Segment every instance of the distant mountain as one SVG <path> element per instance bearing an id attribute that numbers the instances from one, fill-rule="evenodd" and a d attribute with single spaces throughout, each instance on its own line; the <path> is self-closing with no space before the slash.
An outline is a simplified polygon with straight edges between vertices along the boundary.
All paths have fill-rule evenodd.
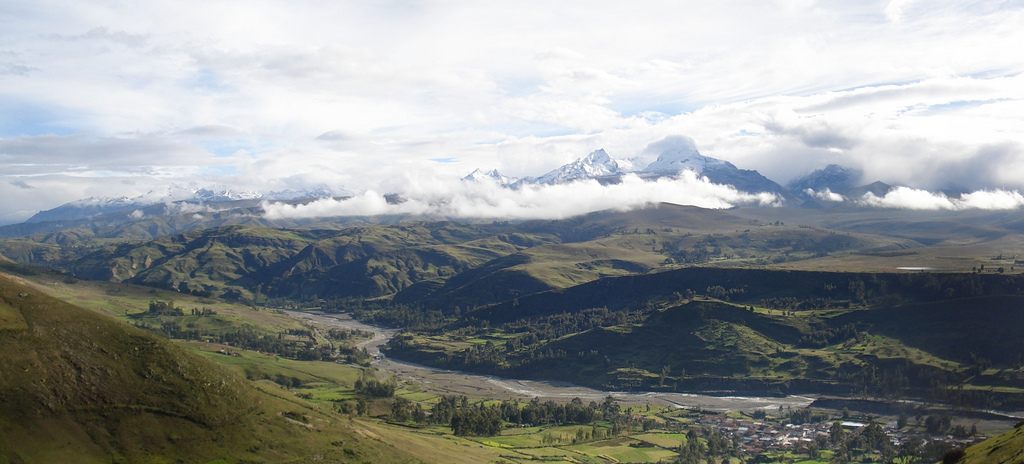
<path id="1" fill-rule="evenodd" d="M 261 195 L 260 199 L 264 200 L 279 201 L 287 201 L 304 200 L 325 198 L 350 196 L 352 193 L 342 189 L 334 189 L 324 186 L 304 189 L 288 189 L 268 192 Z"/>
<path id="2" fill-rule="evenodd" d="M 102 215 L 120 212 L 128 212 L 142 205 L 137 199 L 125 197 L 113 198 L 104 198 L 91 197 L 66 203 L 50 210 L 40 211 L 25 221 L 27 223 L 37 223 L 55 221 L 67 221 L 85 219 Z"/>
<path id="3" fill-rule="evenodd" d="M 253 204 L 260 200 L 290 201 L 330 197 L 346 194 L 323 186 L 309 189 L 293 189 L 264 192 L 240 190 L 221 186 L 198 187 L 193 185 L 171 185 L 163 189 L 154 190 L 135 197 L 118 197 L 114 198 L 94 197 L 69 202 L 52 209 L 39 212 L 28 219 L 25 223 L 38 223 L 58 221 L 75 221 L 109 216 L 115 214 L 131 215 L 135 219 L 158 212 L 151 207 L 159 205 L 163 206 L 164 214 L 178 214 L 184 209 L 197 209 L 186 205 L 232 204 L 235 208 L 246 202 Z"/>
<path id="4" fill-rule="evenodd" d="M 183 200 L 186 201 L 193 201 L 202 203 L 215 202 L 262 199 L 263 195 L 259 192 L 247 191 L 237 191 L 230 189 L 223 189 L 215 190 L 204 188 L 200 188 L 194 192 L 192 196 Z"/>
<path id="5" fill-rule="evenodd" d="M 884 182 L 876 181 L 875 182 L 857 187 L 854 188 L 849 191 L 847 196 L 853 198 L 859 198 L 870 192 L 876 196 L 880 197 L 886 195 L 889 191 L 893 189 L 893 186 Z"/>
<path id="6" fill-rule="evenodd" d="M 833 192 L 844 194 L 850 191 L 856 187 L 862 175 L 862 171 L 855 169 L 834 164 L 830 164 L 825 167 L 811 172 L 806 175 L 796 179 L 787 184 L 788 188 L 795 192 L 803 192 L 809 189 L 816 191 L 822 191 L 827 189 Z"/>
<path id="7" fill-rule="evenodd" d="M 790 199 L 794 196 L 784 188 L 756 171 L 740 169 L 728 161 L 702 155 L 691 138 L 683 136 L 671 136 L 651 144 L 644 151 L 645 156 L 656 155 L 657 159 L 642 169 L 635 169 L 634 164 L 637 158 L 622 160 L 613 158 L 603 149 L 596 150 L 581 158 L 534 178 L 525 178 L 509 185 L 515 189 L 527 184 L 547 185 L 560 184 L 587 179 L 594 179 L 604 182 L 616 183 L 623 175 L 633 173 L 647 180 L 677 176 L 687 169 L 716 183 L 731 185 L 741 191 L 755 193 L 766 192 L 773 193 L 784 199 Z M 485 176 L 491 174 L 475 172 L 469 176 Z"/>
<path id="8" fill-rule="evenodd" d="M 530 183 L 551 185 L 571 182 L 580 180 L 622 175 L 626 172 L 617 160 L 613 159 L 604 149 L 599 149 L 581 158 L 546 173 L 534 179 Z"/>
<path id="9" fill-rule="evenodd" d="M 519 180 L 517 178 L 505 176 L 495 169 L 488 171 L 484 171 L 480 169 L 476 169 L 461 179 L 464 181 L 469 182 L 493 182 L 501 186 L 508 186 L 513 184 Z"/>
<path id="10" fill-rule="evenodd" d="M 775 193 L 784 199 L 792 198 L 791 194 L 783 187 L 754 170 L 741 169 L 727 161 L 702 155 L 691 138 L 684 136 L 670 136 L 651 144 L 644 150 L 644 154 L 657 154 L 657 159 L 638 173 L 641 177 L 652 178 L 677 175 L 684 170 L 690 170 L 700 176 L 707 177 L 711 182 L 730 185 L 741 191 L 754 193 L 761 192 Z"/>
<path id="11" fill-rule="evenodd" d="M 671 136 L 651 144 L 645 149 L 645 153 L 656 153 L 658 158 L 641 171 L 664 175 L 675 175 L 684 170 L 690 170 L 698 174 L 702 174 L 706 171 L 719 169 L 729 166 L 736 169 L 731 163 L 702 155 L 697 149 L 695 143 L 691 138 L 683 136 Z"/>

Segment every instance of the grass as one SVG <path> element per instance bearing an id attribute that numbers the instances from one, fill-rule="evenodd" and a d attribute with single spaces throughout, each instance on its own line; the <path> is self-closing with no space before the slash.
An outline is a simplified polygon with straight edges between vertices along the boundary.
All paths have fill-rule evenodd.
<path id="1" fill-rule="evenodd" d="M 488 446 L 470 440 L 448 435 L 442 435 L 429 431 L 425 432 L 375 421 L 363 420 L 355 420 L 356 431 L 366 438 L 383 442 L 399 444 L 403 451 L 420 460 L 427 462 L 459 464 L 473 464 L 495 462 L 522 462 L 517 459 L 505 459 L 506 453 L 517 454 L 517 453 Z"/>
<path id="2" fill-rule="evenodd" d="M 22 330 L 27 328 L 26 324 L 19 310 L 4 302 L 0 301 L 0 330 Z"/>
<path id="3" fill-rule="evenodd" d="M 646 433 L 644 434 L 634 435 L 632 438 L 642 441 L 664 448 L 676 448 L 686 441 L 685 433 Z"/>
<path id="4" fill-rule="evenodd" d="M 186 313 L 192 308 L 208 308 L 217 312 L 216 316 L 206 318 L 210 324 L 219 323 L 234 326 L 246 325 L 264 333 L 276 333 L 292 329 L 302 329 L 303 325 L 298 321 L 277 310 L 255 307 L 213 299 L 202 298 L 177 292 L 122 283 L 106 282 L 71 279 L 56 274 L 38 273 L 24 278 L 27 282 L 55 298 L 71 301 L 81 307 L 122 319 L 127 319 L 128 315 L 136 314 L 145 312 L 151 300 L 174 300 L 176 305 L 184 309 Z"/>
<path id="5" fill-rule="evenodd" d="M 1014 429 L 971 446 L 966 449 L 966 457 L 961 462 L 965 464 L 1017 464 L 1024 461 L 1024 426 L 1018 425 Z"/>
<path id="6" fill-rule="evenodd" d="M 324 361 L 301 361 L 284 358 L 275 355 L 235 349 L 231 347 L 218 344 L 199 342 L 181 342 L 183 346 L 204 357 L 226 366 L 251 379 L 272 379 L 279 376 L 298 378 L 304 385 L 316 386 L 324 385 L 352 387 L 362 371 L 359 367 Z M 229 350 L 233 355 L 221 354 L 221 350 Z"/>
<path id="7" fill-rule="evenodd" d="M 589 433 L 593 426 L 585 425 L 567 425 L 565 426 L 516 428 L 505 429 L 500 436 L 483 438 L 480 441 L 491 446 L 514 448 L 541 447 L 553 445 L 560 445 L 571 444 L 576 437 L 577 431 L 582 430 Z"/>
<path id="8" fill-rule="evenodd" d="M 596 458 L 610 458 L 614 462 L 657 462 L 675 457 L 676 453 L 662 448 L 646 445 L 641 441 L 630 438 L 621 437 L 601 441 L 568 447 L 566 448 Z"/>
<path id="9" fill-rule="evenodd" d="M 868 355 L 883 359 L 905 359 L 915 364 L 932 366 L 947 371 L 955 372 L 961 370 L 961 365 L 956 362 L 944 359 L 919 349 L 908 346 L 893 338 L 879 335 L 868 335 L 852 345 L 834 348 L 835 351 L 841 351 L 851 355 Z"/>
<path id="10" fill-rule="evenodd" d="M 0 298 L 8 315 L 11 307 L 23 316 L 27 329 L 0 331 L 0 462 L 138 462 L 142 463 L 233 461 L 307 462 L 315 456 L 339 462 L 359 461 L 408 462 L 412 458 L 386 443 L 355 439 L 357 433 L 328 410 L 315 407 L 273 384 L 252 382 L 174 344 L 95 312 L 76 307 L 42 293 L 18 279 L 0 276 Z"/>

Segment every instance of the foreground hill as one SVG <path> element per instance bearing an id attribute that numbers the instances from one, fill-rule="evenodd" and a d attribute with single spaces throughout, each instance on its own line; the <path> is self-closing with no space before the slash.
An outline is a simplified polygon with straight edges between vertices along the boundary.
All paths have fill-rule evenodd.
<path id="1" fill-rule="evenodd" d="M 1024 461 L 1024 423 L 1017 425 L 1014 429 L 971 446 L 966 449 L 966 453 L 962 460 L 958 461 L 963 464 L 1018 464 Z"/>
<path id="2" fill-rule="evenodd" d="M 376 442 L 361 442 L 338 421 L 270 390 L 255 387 L 246 380 L 150 334 L 45 295 L 10 277 L 0 274 L 0 462 L 206 462 L 220 459 L 251 462 L 304 462 L 316 458 L 329 462 L 406 461 L 400 452 Z M 306 416 L 316 427 L 285 418 Z"/>

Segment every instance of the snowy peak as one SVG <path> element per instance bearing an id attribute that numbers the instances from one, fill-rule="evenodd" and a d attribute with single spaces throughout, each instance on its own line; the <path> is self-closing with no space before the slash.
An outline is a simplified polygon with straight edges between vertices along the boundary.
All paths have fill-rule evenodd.
<path id="1" fill-rule="evenodd" d="M 586 156 L 569 163 L 536 178 L 535 183 L 544 184 L 554 184 L 571 182 L 576 180 L 597 178 L 607 176 L 622 175 L 624 171 L 619 162 L 609 156 L 603 148 L 590 153 Z"/>
<path id="2" fill-rule="evenodd" d="M 699 152 L 693 139 L 685 136 L 677 135 L 668 137 L 647 146 L 643 153 L 648 159 L 656 155 L 657 159 L 638 173 L 643 178 L 654 178 L 677 175 L 684 170 L 689 170 L 718 184 L 730 185 L 742 192 L 758 193 L 763 192 L 773 193 L 785 201 L 790 195 L 788 191 L 755 170 L 741 169 L 727 161 L 703 155 Z"/>
<path id="3" fill-rule="evenodd" d="M 708 170 L 722 167 L 737 169 L 732 164 L 722 160 L 705 156 L 699 152 L 693 139 L 685 136 L 671 136 L 651 144 L 643 151 L 648 154 L 657 154 L 657 159 L 646 167 L 643 172 L 671 175 L 676 174 L 684 170 L 690 170 L 701 176 Z"/>
<path id="4" fill-rule="evenodd" d="M 480 169 L 475 169 L 474 171 L 462 178 L 463 181 L 470 182 L 493 182 L 502 186 L 507 186 L 517 182 L 518 179 L 502 175 L 498 170 L 494 169 L 488 171 L 484 171 Z"/>
<path id="5" fill-rule="evenodd" d="M 190 199 L 186 199 L 201 202 L 217 202 L 260 199 L 263 195 L 259 192 L 243 191 L 237 191 L 230 189 L 220 189 L 214 190 L 202 188 L 195 191 Z"/>
<path id="6" fill-rule="evenodd" d="M 40 211 L 25 222 L 68 221 L 90 219 L 113 214 L 122 214 L 137 219 L 136 210 L 156 205 L 167 205 L 162 214 L 173 214 L 181 211 L 181 205 L 202 205 L 225 204 L 235 202 L 252 202 L 263 199 L 272 200 L 291 200 L 330 197 L 334 195 L 333 191 L 325 187 L 305 190 L 284 190 L 267 193 L 234 189 L 229 187 L 219 186 L 198 187 L 194 184 L 173 184 L 133 197 L 91 197 L 66 203 L 50 210 Z"/>
<path id="7" fill-rule="evenodd" d="M 25 221 L 31 223 L 54 221 L 60 221 L 84 219 L 105 214 L 128 211 L 141 205 L 137 198 L 119 197 L 114 198 L 100 197 L 90 197 L 83 199 L 69 202 L 52 209 L 38 212 Z"/>
<path id="8" fill-rule="evenodd" d="M 340 195 L 347 195 L 350 193 L 343 191 L 339 191 L 323 186 L 305 189 L 287 189 L 274 191 L 262 194 L 261 199 L 273 201 L 287 201 L 313 199 L 330 198 Z"/>

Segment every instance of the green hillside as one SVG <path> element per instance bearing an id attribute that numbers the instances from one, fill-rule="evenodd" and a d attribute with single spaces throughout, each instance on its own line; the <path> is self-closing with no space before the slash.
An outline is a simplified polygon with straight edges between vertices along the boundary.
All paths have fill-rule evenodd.
<path id="1" fill-rule="evenodd" d="M 243 378 L 180 349 L 169 342 L 113 320 L 45 295 L 11 277 L 0 276 L 0 462 L 205 462 L 219 460 L 257 462 L 306 462 L 315 455 L 334 462 L 405 461 L 399 452 L 380 443 L 359 441 L 340 421 L 264 386 L 256 388 Z M 297 425 L 286 417 L 306 417 L 317 426 Z"/>
<path id="2" fill-rule="evenodd" d="M 490 260 L 532 245 L 555 240 L 551 236 L 514 234 L 491 234 L 479 227 L 454 224 L 413 224 L 396 226 L 358 226 L 339 230 L 277 229 L 236 226 L 198 231 L 145 242 L 131 242 L 101 246 L 72 259 L 54 253 L 58 262 L 48 263 L 85 278 L 128 282 L 196 294 L 250 300 L 267 297 L 300 299 L 362 297 L 375 297 L 394 293 L 420 281 L 445 278 Z M 33 262 L 25 256 L 24 241 L 9 241 L 5 251 L 21 262 Z"/>
<path id="3" fill-rule="evenodd" d="M 964 464 L 1018 464 L 1024 461 L 1024 424 L 1018 424 L 1014 429 L 971 446 L 966 449 L 966 454 L 960 462 Z"/>
<path id="4" fill-rule="evenodd" d="M 243 225 L 226 225 L 171 234 L 175 230 L 152 226 L 153 239 L 125 230 L 98 235 L 93 231 L 74 229 L 0 241 L 0 253 L 20 263 L 59 268 L 84 278 L 128 282 L 196 294 L 254 301 L 273 297 L 307 301 L 320 299 L 373 298 L 397 294 L 396 302 L 426 306 L 477 306 L 548 290 L 565 288 L 607 277 L 702 265 L 742 267 L 776 265 L 853 252 L 899 250 L 920 245 L 909 240 L 862 233 L 839 233 L 827 229 L 784 225 L 741 218 L 722 211 L 672 205 L 663 205 L 632 211 L 606 211 L 563 220 L 481 224 L 446 222 L 409 222 L 394 224 L 310 224 L 289 228 L 273 228 L 255 220 Z"/>
<path id="5" fill-rule="evenodd" d="M 564 380 L 599 388 L 701 392 L 806 393 L 920 398 L 943 403 L 1011 410 L 1024 406 L 1024 380 L 1019 333 L 1024 333 L 1024 318 L 1019 317 L 1024 295 L 999 295 L 1000 289 L 1017 291 L 1012 280 L 986 280 L 980 285 L 996 295 L 932 301 L 918 289 L 917 275 L 902 275 L 899 280 L 880 280 L 867 288 L 887 288 L 886 292 L 851 308 L 847 296 L 835 295 L 838 308 L 826 309 L 771 308 L 752 302 L 769 295 L 794 295 L 806 285 L 820 285 L 813 274 L 788 272 L 767 281 L 761 290 L 751 284 L 749 295 L 736 294 L 737 303 L 664 289 L 662 296 L 634 278 L 609 278 L 578 287 L 597 287 L 578 302 L 568 298 L 578 290 L 575 286 L 542 305 L 536 301 L 542 294 L 474 312 L 444 329 L 411 333 L 391 341 L 392 356 L 435 365 L 515 377 Z M 823 306 L 828 302 L 805 290 L 807 299 L 763 300 L 799 305 L 811 300 Z M 949 275 L 943 286 L 964 283 Z M 893 303 L 909 299 L 927 300 L 910 303 Z M 690 275 L 702 269 L 686 270 Z"/>

